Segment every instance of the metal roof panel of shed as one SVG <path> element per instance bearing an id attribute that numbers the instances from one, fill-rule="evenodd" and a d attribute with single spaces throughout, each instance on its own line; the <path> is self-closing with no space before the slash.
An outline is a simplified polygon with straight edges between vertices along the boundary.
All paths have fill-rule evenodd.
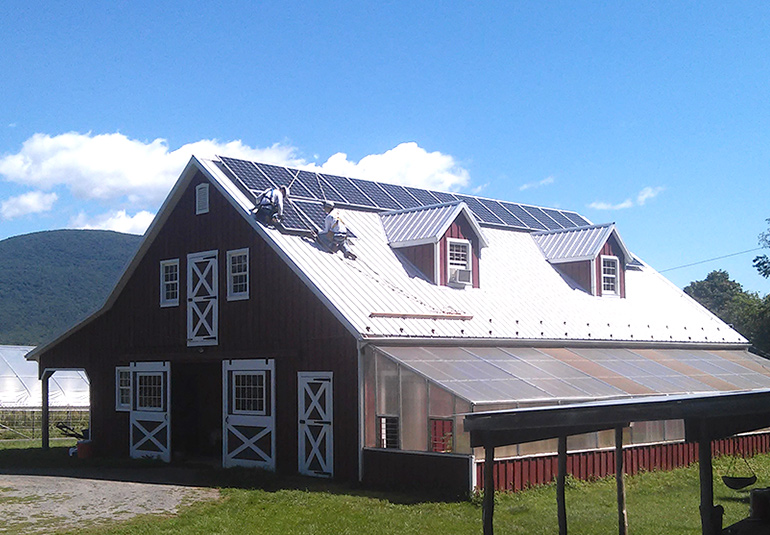
<path id="1" fill-rule="evenodd" d="M 554 230 L 550 231 L 534 232 L 532 236 L 549 262 L 556 263 L 590 260 L 596 257 L 611 235 L 614 235 L 626 258 L 627 263 L 632 261 L 633 255 L 628 251 L 618 233 L 614 223 L 587 226 L 575 228 Z"/>

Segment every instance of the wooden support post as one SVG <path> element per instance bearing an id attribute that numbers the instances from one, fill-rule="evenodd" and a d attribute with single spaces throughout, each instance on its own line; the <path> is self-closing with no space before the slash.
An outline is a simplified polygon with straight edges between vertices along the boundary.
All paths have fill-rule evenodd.
<path id="1" fill-rule="evenodd" d="M 42 380 L 41 428 L 42 449 L 46 450 L 49 449 L 49 379 L 52 374 L 47 371 L 43 371 L 41 382 Z"/>
<path id="2" fill-rule="evenodd" d="M 619 535 L 626 535 L 628 530 L 628 525 L 626 505 L 626 498 L 624 480 L 623 436 L 623 426 L 615 427 L 615 469 L 617 492 L 618 518 L 618 529 Z"/>
<path id="3" fill-rule="evenodd" d="M 483 519 L 483 535 L 493 535 L 493 524 L 494 502 L 495 489 L 494 480 L 494 446 L 485 446 L 484 481 L 484 496 L 482 505 Z"/>
<path id="4" fill-rule="evenodd" d="M 701 498 L 700 507 L 700 512 L 703 535 L 716 535 L 721 532 L 721 517 L 717 527 L 716 510 L 713 501 L 713 473 L 711 447 L 711 441 L 708 435 L 708 429 L 705 421 L 701 421 L 700 435 L 699 440 L 699 459 L 700 493 Z"/>
<path id="5" fill-rule="evenodd" d="M 567 535 L 567 519 L 566 512 L 565 485 L 567 466 L 567 436 L 560 436 L 558 439 L 558 461 L 557 484 L 557 511 L 559 530 L 559 535 Z"/>

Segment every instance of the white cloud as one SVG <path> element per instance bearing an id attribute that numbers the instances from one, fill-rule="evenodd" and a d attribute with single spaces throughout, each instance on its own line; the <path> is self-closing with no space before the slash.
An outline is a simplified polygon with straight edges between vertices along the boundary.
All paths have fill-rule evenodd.
<path id="1" fill-rule="evenodd" d="M 648 187 L 643 188 L 637 195 L 635 202 L 630 198 L 618 204 L 614 204 L 600 201 L 596 201 L 588 205 L 589 208 L 600 210 L 618 210 L 630 208 L 636 206 L 643 206 L 646 202 L 646 201 L 655 197 L 660 193 L 666 189 L 662 186 L 654 187 Z"/>
<path id="2" fill-rule="evenodd" d="M 4 220 L 9 220 L 26 215 L 40 213 L 50 211 L 58 198 L 57 193 L 45 193 L 41 191 L 32 191 L 15 197 L 12 197 L 0 203 L 0 215 Z"/>
<path id="3" fill-rule="evenodd" d="M 131 216 L 124 210 L 119 210 L 91 217 L 82 212 L 70 222 L 70 227 L 80 229 L 88 229 L 111 230 L 119 232 L 134 234 L 144 234 L 154 218 L 154 214 L 147 211 L 141 211 Z"/>
<path id="4" fill-rule="evenodd" d="M 336 153 L 320 166 L 305 166 L 329 173 L 417 187 L 450 191 L 455 191 L 470 184 L 469 172 L 461 167 L 452 156 L 436 151 L 430 153 L 414 142 L 405 142 L 381 154 L 374 154 L 363 157 L 359 162 L 350 161 L 345 153 Z"/>
<path id="5" fill-rule="evenodd" d="M 637 205 L 644 205 L 647 200 L 655 197 L 666 188 L 659 186 L 657 187 L 646 187 L 642 189 L 639 193 L 637 197 Z"/>
<path id="6" fill-rule="evenodd" d="M 530 189 L 537 188 L 552 184 L 556 181 L 553 176 L 549 176 L 537 182 L 533 182 L 524 184 L 519 187 L 519 191 L 524 191 Z"/>

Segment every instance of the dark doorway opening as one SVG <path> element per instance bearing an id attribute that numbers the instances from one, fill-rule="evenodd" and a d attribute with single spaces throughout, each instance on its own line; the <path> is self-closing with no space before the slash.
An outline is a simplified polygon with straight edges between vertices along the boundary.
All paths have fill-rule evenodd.
<path id="1" fill-rule="evenodd" d="M 171 401 L 172 457 L 173 461 L 192 462 L 221 463 L 222 453 L 222 379 L 221 362 L 196 363 L 185 362 L 174 365 L 172 371 Z"/>

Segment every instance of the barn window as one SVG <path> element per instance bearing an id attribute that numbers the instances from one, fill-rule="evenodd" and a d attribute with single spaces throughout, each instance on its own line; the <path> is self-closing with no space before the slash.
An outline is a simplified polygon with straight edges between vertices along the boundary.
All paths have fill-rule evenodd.
<path id="1" fill-rule="evenodd" d="M 431 418 L 430 421 L 431 443 L 431 451 L 436 452 L 447 453 L 452 452 L 453 438 L 453 419 L 435 418 Z"/>
<path id="2" fill-rule="evenodd" d="M 395 416 L 383 416 L 379 418 L 380 438 L 378 446 L 382 448 L 399 449 L 399 418 Z"/>
<path id="3" fill-rule="evenodd" d="M 247 248 L 227 252 L 227 275 L 228 279 L 227 300 L 241 300 L 249 298 L 249 250 Z"/>
<path id="4" fill-rule="evenodd" d="M 150 372 L 146 373 L 136 373 L 137 385 L 137 392 L 136 409 L 146 411 L 157 411 L 161 412 L 165 410 L 164 403 L 163 373 L 159 372 Z"/>
<path id="5" fill-rule="evenodd" d="M 172 259 L 166 260 L 160 262 L 160 306 L 163 307 L 179 306 L 179 259 Z"/>
<path id="6" fill-rule="evenodd" d="M 618 296 L 620 295 L 619 272 L 619 262 L 617 257 L 611 256 L 601 256 L 602 270 L 602 295 L 613 295 Z"/>
<path id="7" fill-rule="evenodd" d="M 464 286 L 472 284 L 472 264 L 471 260 L 472 256 L 470 241 L 447 238 L 448 253 L 447 256 L 448 280 L 451 285 Z"/>
<path id="8" fill-rule="evenodd" d="M 116 411 L 129 411 L 131 406 L 131 377 L 130 368 L 126 366 L 120 366 L 116 368 Z"/>
<path id="9" fill-rule="evenodd" d="M 249 371 L 239 372 L 237 371 L 232 374 L 233 386 L 231 390 L 232 400 L 231 404 L 233 414 L 245 414 L 263 416 L 267 414 L 266 407 L 267 392 L 266 371 Z"/>
<path id="10" fill-rule="evenodd" d="M 205 214 L 209 212 L 209 184 L 204 183 L 199 185 L 195 188 L 196 196 L 196 215 Z"/>

